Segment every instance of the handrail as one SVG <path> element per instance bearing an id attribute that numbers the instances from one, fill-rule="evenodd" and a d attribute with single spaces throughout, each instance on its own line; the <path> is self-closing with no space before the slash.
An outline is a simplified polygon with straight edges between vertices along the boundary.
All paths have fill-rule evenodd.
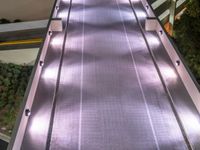
<path id="1" fill-rule="evenodd" d="M 51 17 L 52 19 L 55 14 L 55 7 L 57 3 L 60 0 L 55 0 L 53 7 L 47 27 L 45 38 L 41 47 L 38 54 L 35 65 L 32 71 L 30 79 L 25 93 L 23 101 L 21 105 L 19 114 L 13 130 L 10 143 L 9 144 L 7 149 L 10 150 L 20 150 L 20 146 L 22 142 L 26 127 L 28 121 L 28 117 L 24 115 L 26 107 L 27 108 L 31 108 L 32 106 L 33 100 L 38 83 L 42 68 L 40 65 L 40 61 L 43 61 L 46 55 L 47 49 L 48 44 L 50 39 L 48 32 L 50 29 Z"/>
<path id="2" fill-rule="evenodd" d="M 200 86 L 189 68 L 181 55 L 177 47 L 174 43 L 174 42 L 169 35 L 168 35 L 161 22 L 156 15 L 155 15 L 152 7 L 147 0 L 141 0 L 143 5 L 147 10 L 148 15 L 156 18 L 157 22 L 157 24 L 156 31 L 168 54 L 180 77 L 184 85 L 192 99 L 199 113 L 200 113 Z M 180 63 L 179 67 L 178 65 L 177 67 L 176 64 L 177 59 Z"/>
<path id="3" fill-rule="evenodd" d="M 187 135 L 184 127 L 179 114 L 178 113 L 177 109 L 171 94 L 168 87 L 167 86 L 165 80 L 162 75 L 162 73 L 156 61 L 156 58 L 153 52 L 150 47 L 146 37 L 145 34 L 144 30 L 136 14 L 134 6 L 131 2 L 130 0 L 129 1 L 131 6 L 136 19 L 143 37 L 146 44 L 148 50 L 153 62 L 156 69 L 159 77 L 166 93 L 169 100 L 170 105 L 177 121 L 182 132 L 183 137 L 186 143 L 188 150 L 192 150 L 192 147 Z M 149 10 L 148 13 L 149 11 L 149 18 L 155 18 L 155 16 L 153 12 L 154 11 Z M 148 8 L 148 6 L 145 7 Z"/>

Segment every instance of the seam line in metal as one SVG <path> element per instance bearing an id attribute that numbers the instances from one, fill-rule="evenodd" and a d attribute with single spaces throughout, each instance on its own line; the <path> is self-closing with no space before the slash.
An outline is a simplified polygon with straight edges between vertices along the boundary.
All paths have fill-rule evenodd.
<path id="1" fill-rule="evenodd" d="M 79 122 L 79 131 L 78 146 L 78 150 L 81 150 L 81 143 L 82 127 L 82 113 L 83 105 L 82 107 L 83 103 L 83 73 L 84 67 L 83 69 L 84 65 L 83 67 L 84 63 L 84 44 L 85 38 L 84 40 L 85 26 L 85 22 L 84 24 L 85 18 L 85 0 L 84 0 L 83 9 L 83 20 L 82 35 L 82 46 L 81 51 L 82 49 L 81 54 L 81 78 L 80 89 L 81 87 L 80 96 L 80 107 Z"/>
<path id="2" fill-rule="evenodd" d="M 65 32 L 64 36 L 62 49 L 61 54 L 59 66 L 57 78 L 56 84 L 56 88 L 54 94 L 52 106 L 52 112 L 51 110 L 50 120 L 48 132 L 46 144 L 46 150 L 49 150 L 51 145 L 51 139 L 53 127 L 53 123 L 55 115 L 55 111 L 57 98 L 57 95 L 60 83 L 61 70 L 62 70 L 64 55 L 65 47 L 67 42 L 66 41 L 68 33 L 67 31 L 69 26 L 69 21 L 70 15 L 72 4 L 72 0 L 70 0 L 70 5 L 69 7 L 67 21 L 66 26 L 64 32 Z"/>
<path id="3" fill-rule="evenodd" d="M 118 0 L 116 0 L 120 15 L 120 16 L 123 26 L 126 38 L 126 39 L 129 49 L 132 59 L 132 61 L 136 74 L 136 75 L 141 92 L 142 96 L 142 97 L 144 101 L 146 109 L 147 114 L 151 128 L 152 132 L 156 145 L 157 149 L 159 150 L 159 147 L 157 138 L 155 133 L 155 129 L 154 129 L 150 113 L 149 108 L 147 104 L 146 96 L 145 96 L 144 92 L 140 79 L 138 71 L 136 65 L 137 67 L 134 56 L 133 55 L 132 50 L 129 39 L 127 34 L 127 30 L 125 26 L 124 21 L 122 16 L 120 6 L 119 8 Z"/>

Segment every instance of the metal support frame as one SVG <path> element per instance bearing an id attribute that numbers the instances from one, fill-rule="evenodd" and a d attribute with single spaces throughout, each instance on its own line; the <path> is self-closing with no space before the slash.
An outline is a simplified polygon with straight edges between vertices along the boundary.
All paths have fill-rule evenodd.
<path id="1" fill-rule="evenodd" d="M 145 30 L 148 31 L 156 31 L 157 27 L 157 19 L 154 17 L 147 17 L 145 20 Z"/>
<path id="2" fill-rule="evenodd" d="M 53 33 L 55 31 L 62 32 L 63 31 L 63 27 L 62 20 L 61 18 L 54 18 L 53 20 L 52 18 L 50 25 L 50 29 Z"/>
<path id="3" fill-rule="evenodd" d="M 169 10 L 170 10 L 169 19 L 169 29 L 170 33 L 168 34 L 172 35 L 173 31 L 173 28 L 175 20 L 176 8 L 176 6 L 177 0 L 171 0 L 171 4 Z"/>

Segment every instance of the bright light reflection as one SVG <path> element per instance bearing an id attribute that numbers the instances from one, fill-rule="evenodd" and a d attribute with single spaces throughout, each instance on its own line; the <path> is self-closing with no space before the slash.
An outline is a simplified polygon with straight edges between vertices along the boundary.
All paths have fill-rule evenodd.
<path id="1" fill-rule="evenodd" d="M 55 68 L 50 67 L 46 68 L 43 74 L 43 78 L 49 80 L 51 80 L 56 79 L 57 73 L 57 69 Z"/>
<path id="2" fill-rule="evenodd" d="M 68 14 L 68 11 L 64 10 L 62 12 L 61 10 L 58 14 L 58 17 L 61 18 L 67 18 Z"/>
<path id="3" fill-rule="evenodd" d="M 51 42 L 51 45 L 56 46 L 58 46 L 62 44 L 62 40 L 61 37 L 54 37 Z"/>
<path id="4" fill-rule="evenodd" d="M 139 72 L 143 72 L 141 74 L 141 79 L 143 83 L 150 85 L 155 84 L 159 84 L 160 82 L 159 78 L 156 71 L 152 65 L 148 65 L 146 66 L 142 65 L 140 66 L 138 65 L 137 69 L 138 67 L 141 71 Z M 148 78 L 146 77 L 147 75 L 148 73 Z"/>
<path id="5" fill-rule="evenodd" d="M 161 73 L 168 79 L 176 79 L 177 77 L 177 75 L 173 69 L 169 67 L 162 67 L 161 69 Z"/>
<path id="6" fill-rule="evenodd" d="M 69 2 L 69 0 L 61 0 L 65 3 Z"/>
<path id="7" fill-rule="evenodd" d="M 199 118 L 198 120 L 196 116 L 190 113 L 185 114 L 187 113 L 185 113 L 183 116 L 183 119 L 184 125 L 187 129 L 189 132 L 189 134 L 195 134 L 200 133 L 200 122 Z"/>
<path id="8" fill-rule="evenodd" d="M 131 20 L 132 21 L 134 17 L 133 18 L 132 12 L 121 11 L 122 17 L 123 15 L 123 20 L 126 21 L 130 21 Z"/>
<path id="9" fill-rule="evenodd" d="M 138 3 L 142 0 L 131 0 L 132 3 Z"/>
<path id="10" fill-rule="evenodd" d="M 147 37 L 147 39 L 150 45 L 155 46 L 159 46 L 160 44 L 160 42 L 157 36 L 148 34 Z"/>
<path id="11" fill-rule="evenodd" d="M 48 122 L 46 120 L 47 116 L 43 115 L 38 115 L 34 117 L 30 128 L 30 132 L 35 135 L 39 135 L 38 136 L 43 134 L 46 129 L 47 131 L 47 126 L 46 122 Z"/>
<path id="12" fill-rule="evenodd" d="M 118 0 L 119 2 L 119 4 L 126 4 L 130 5 L 129 1 L 122 0 Z"/>
<path id="13" fill-rule="evenodd" d="M 137 8 L 136 13 L 138 18 L 146 18 L 147 16 L 146 12 L 141 10 L 138 10 Z"/>

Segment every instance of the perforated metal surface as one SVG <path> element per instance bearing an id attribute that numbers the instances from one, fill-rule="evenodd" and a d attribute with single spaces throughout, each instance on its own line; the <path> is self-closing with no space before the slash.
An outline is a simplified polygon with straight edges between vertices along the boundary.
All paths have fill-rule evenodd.
<path id="1" fill-rule="evenodd" d="M 67 150 L 153 150 L 157 149 L 166 150 L 182 150 L 187 149 L 183 136 L 171 107 L 166 93 L 157 72 L 131 8 L 128 0 L 73 0 L 71 10 L 69 21 L 69 27 L 66 42 L 63 61 L 58 89 L 58 92 L 54 95 L 56 77 L 47 81 L 41 78 L 36 95 L 32 111 L 32 116 L 29 121 L 22 146 L 22 149 L 38 149 L 42 150 L 46 148 L 46 142 L 48 133 L 50 113 L 52 103 L 52 99 L 56 96 L 55 111 L 50 141 L 49 149 L 56 150 L 64 149 Z M 57 60 L 60 60 L 60 50 L 50 46 L 46 60 L 49 65 L 55 60 L 55 68 L 54 73 L 57 73 L 58 64 Z M 37 131 L 33 130 L 34 119 L 39 117 L 38 126 L 45 130 Z M 154 47 L 156 50 L 163 49 L 159 47 Z"/>

